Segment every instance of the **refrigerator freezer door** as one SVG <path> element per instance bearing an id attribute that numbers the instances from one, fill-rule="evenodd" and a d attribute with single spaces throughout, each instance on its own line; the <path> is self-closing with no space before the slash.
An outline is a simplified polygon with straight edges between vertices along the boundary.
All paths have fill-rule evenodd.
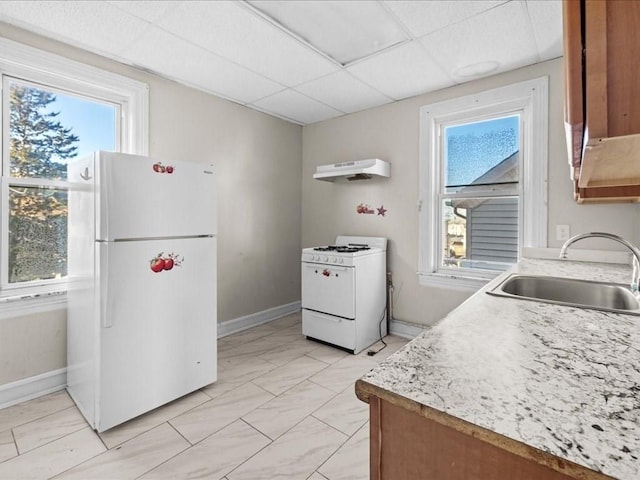
<path id="1" fill-rule="evenodd" d="M 95 153 L 94 172 L 82 165 L 75 174 L 78 178 L 69 178 L 74 182 L 96 182 L 98 218 L 96 239 L 109 241 L 119 239 L 172 237 L 216 234 L 215 177 L 213 167 L 199 163 L 180 161 L 166 161 L 133 155 L 105 152 Z"/>
<path id="2" fill-rule="evenodd" d="M 102 431 L 155 408 L 215 381 L 217 377 L 216 259 L 216 238 L 193 238 L 186 239 L 110 242 L 97 242 L 101 273 L 99 382 L 96 430 Z"/>

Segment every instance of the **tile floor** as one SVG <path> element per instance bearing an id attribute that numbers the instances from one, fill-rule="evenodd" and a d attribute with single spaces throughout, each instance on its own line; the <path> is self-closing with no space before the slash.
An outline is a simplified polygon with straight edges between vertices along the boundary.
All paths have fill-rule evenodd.
<path id="1" fill-rule="evenodd" d="M 353 383 L 377 363 L 402 347 L 408 340 L 392 336 L 385 338 L 389 346 L 371 358 L 364 352 L 355 356 L 306 339 L 301 334 L 301 316 L 297 313 L 219 340 L 219 381 L 211 385 L 99 435 L 88 426 L 66 392 L 62 391 L 0 410 L 0 480 L 43 479 L 188 479 L 255 480 L 268 479 L 351 480 L 368 479 L 368 406 L 356 399 Z"/>

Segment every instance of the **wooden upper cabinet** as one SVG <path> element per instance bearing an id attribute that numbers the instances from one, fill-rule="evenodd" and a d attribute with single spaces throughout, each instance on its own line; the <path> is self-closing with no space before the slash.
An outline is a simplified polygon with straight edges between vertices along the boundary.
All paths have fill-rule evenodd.
<path id="1" fill-rule="evenodd" d="M 575 198 L 578 202 L 593 201 L 640 201 L 640 60 L 640 1 L 620 0 L 564 0 L 565 95 L 565 118 Z"/>

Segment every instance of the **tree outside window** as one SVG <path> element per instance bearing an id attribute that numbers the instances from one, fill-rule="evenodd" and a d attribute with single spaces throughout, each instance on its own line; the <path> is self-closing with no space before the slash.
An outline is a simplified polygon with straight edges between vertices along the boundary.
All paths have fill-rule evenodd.
<path id="1" fill-rule="evenodd" d="M 59 93 L 51 89 L 17 80 L 9 79 L 9 155 L 3 166 L 4 175 L 7 186 L 8 221 L 3 243 L 7 249 L 4 255 L 8 284 L 39 282 L 64 278 L 67 273 L 67 162 L 79 155 L 88 153 L 94 150 L 113 150 L 115 145 L 115 123 L 116 107 L 89 99 L 64 93 Z"/>

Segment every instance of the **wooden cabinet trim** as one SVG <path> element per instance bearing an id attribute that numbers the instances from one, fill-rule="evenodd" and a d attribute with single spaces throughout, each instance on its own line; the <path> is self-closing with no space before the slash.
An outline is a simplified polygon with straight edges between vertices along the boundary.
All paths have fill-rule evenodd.
<path id="1" fill-rule="evenodd" d="M 380 480 L 382 443 L 381 438 L 380 400 L 379 397 L 372 396 L 369 401 L 370 411 L 370 480 Z"/>
<path id="2" fill-rule="evenodd" d="M 580 167 L 584 124 L 583 97 L 583 52 L 581 4 L 579 0 L 568 0 L 563 3 L 563 35 L 565 56 L 565 125 L 567 140 L 569 163 L 572 169 Z"/>
<path id="3" fill-rule="evenodd" d="M 586 69 L 585 82 L 586 104 L 586 114 L 585 137 L 590 138 L 601 138 L 609 136 L 608 125 L 608 77 L 607 46 L 607 2 L 600 0 L 585 0 L 585 21 Z"/>

